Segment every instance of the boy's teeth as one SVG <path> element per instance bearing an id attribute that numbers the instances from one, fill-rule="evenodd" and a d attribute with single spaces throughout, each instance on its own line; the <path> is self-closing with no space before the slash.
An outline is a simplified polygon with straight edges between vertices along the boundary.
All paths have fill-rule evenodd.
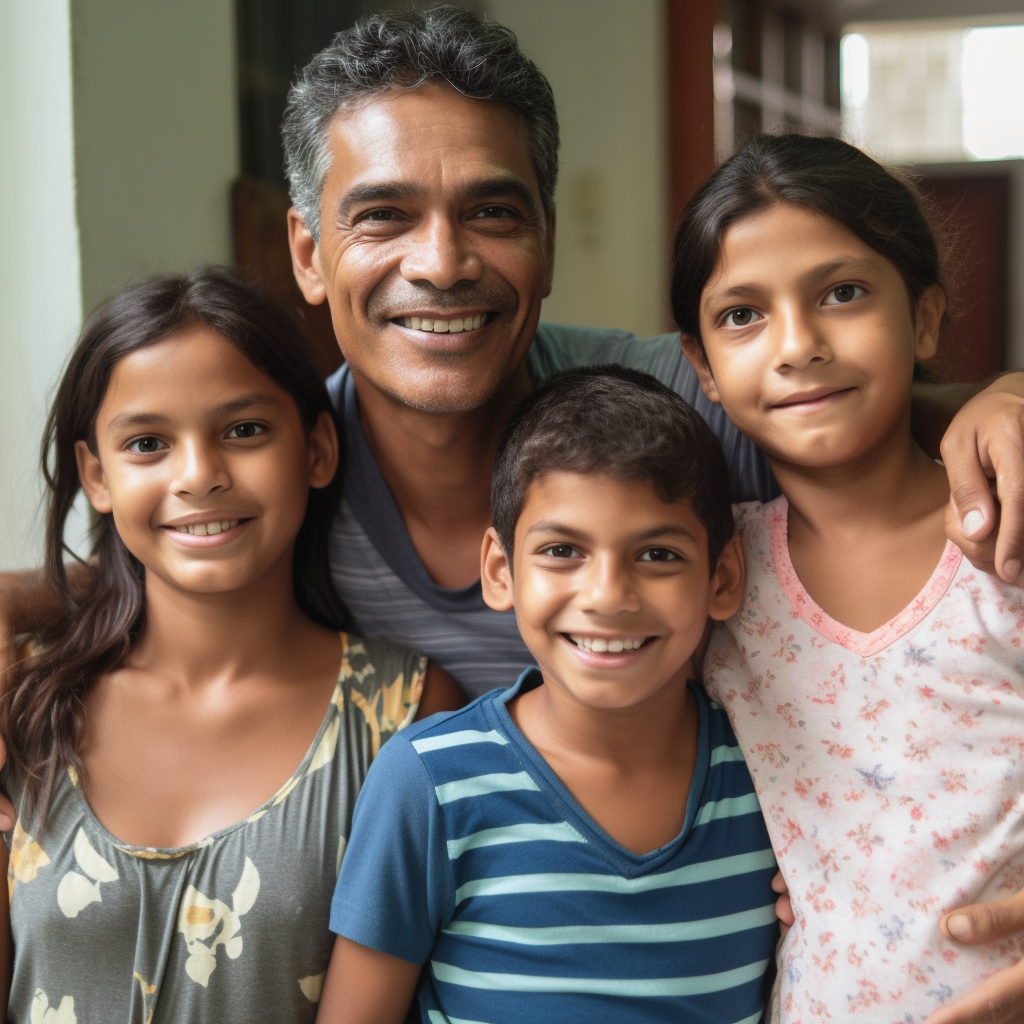
<path id="1" fill-rule="evenodd" d="M 619 653 L 638 649 L 643 645 L 645 638 L 617 638 L 609 639 L 597 637 L 590 637 L 570 634 L 570 638 L 576 646 L 586 650 L 598 653 Z"/>
<path id="2" fill-rule="evenodd" d="M 399 318 L 401 325 L 406 328 L 436 333 L 455 333 L 477 329 L 482 326 L 486 319 L 486 315 L 482 314 L 472 317 L 460 319 L 445 320 L 415 317 L 405 317 Z"/>
<path id="3" fill-rule="evenodd" d="M 223 521 L 204 523 L 175 527 L 175 531 L 197 536 L 201 536 L 216 535 L 237 526 L 240 520 Z"/>

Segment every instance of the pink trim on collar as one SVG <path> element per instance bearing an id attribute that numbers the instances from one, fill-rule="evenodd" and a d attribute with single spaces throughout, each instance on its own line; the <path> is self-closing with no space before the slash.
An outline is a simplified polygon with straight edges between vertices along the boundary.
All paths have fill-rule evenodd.
<path id="1" fill-rule="evenodd" d="M 910 604 L 888 622 L 870 633 L 863 633 L 845 626 L 831 617 L 815 603 L 799 579 L 791 560 L 788 545 L 788 503 L 783 495 L 767 506 L 772 555 L 775 569 L 781 588 L 799 618 L 825 638 L 864 658 L 873 655 L 889 646 L 917 626 L 933 609 L 949 588 L 961 563 L 963 556 L 959 548 L 948 540 L 938 564 L 923 588 Z"/>

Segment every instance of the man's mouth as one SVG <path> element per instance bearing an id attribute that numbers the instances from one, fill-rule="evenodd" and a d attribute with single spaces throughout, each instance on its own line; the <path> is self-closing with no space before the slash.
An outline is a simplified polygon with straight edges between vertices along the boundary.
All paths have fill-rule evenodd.
<path id="1" fill-rule="evenodd" d="M 392 318 L 393 322 L 405 328 L 415 330 L 433 333 L 460 333 L 478 329 L 491 321 L 496 317 L 498 313 L 485 313 L 459 318 L 444 319 L 422 316 L 407 316 Z"/>
<path id="2" fill-rule="evenodd" d="M 655 638 L 649 636 L 643 637 L 618 637 L 614 638 L 573 634 L 562 634 L 577 647 L 595 653 L 619 653 L 637 650 Z"/>

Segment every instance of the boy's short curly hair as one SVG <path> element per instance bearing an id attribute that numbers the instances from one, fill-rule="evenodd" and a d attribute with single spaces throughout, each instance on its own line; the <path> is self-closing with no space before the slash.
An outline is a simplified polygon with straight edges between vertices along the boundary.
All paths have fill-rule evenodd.
<path id="1" fill-rule="evenodd" d="M 572 369 L 552 378 L 525 398 L 500 438 L 494 464 L 491 491 L 492 521 L 506 555 L 511 561 L 516 526 L 532 482 L 550 472 L 598 473 L 624 480 L 649 482 L 666 503 L 688 498 L 708 535 L 709 565 L 713 574 L 723 548 L 734 532 L 728 485 L 728 470 L 719 441 L 700 414 L 674 392 L 647 373 L 613 365 Z"/>

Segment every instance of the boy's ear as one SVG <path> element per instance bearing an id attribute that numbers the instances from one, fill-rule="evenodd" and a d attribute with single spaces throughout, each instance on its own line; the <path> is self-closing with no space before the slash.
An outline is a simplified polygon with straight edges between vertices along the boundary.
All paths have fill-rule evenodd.
<path id="1" fill-rule="evenodd" d="M 485 533 L 481 554 L 481 582 L 483 599 L 490 608 L 499 611 L 505 611 L 513 608 L 513 595 L 511 566 L 495 529 L 491 526 Z"/>
<path id="2" fill-rule="evenodd" d="M 680 338 L 684 355 L 693 367 L 698 376 L 702 389 L 709 400 L 716 403 L 720 403 L 720 397 L 703 349 L 697 341 L 690 335 L 683 333 Z"/>
<path id="3" fill-rule="evenodd" d="M 319 415 L 316 423 L 310 432 L 307 445 L 309 464 L 310 487 L 325 488 L 333 479 L 338 466 L 339 454 L 339 441 L 333 416 L 328 411 L 323 411 Z"/>
<path id="4" fill-rule="evenodd" d="M 93 454 L 84 440 L 77 440 L 74 445 L 80 483 L 90 503 L 98 513 L 105 514 L 112 512 L 112 502 L 100 461 L 97 455 Z"/>
<path id="5" fill-rule="evenodd" d="M 931 284 L 921 295 L 917 304 L 915 320 L 915 343 L 914 356 L 917 361 L 926 361 L 934 357 L 937 352 L 943 316 L 946 308 L 946 294 L 939 284 Z"/>
<path id="6" fill-rule="evenodd" d="M 745 582 L 745 559 L 741 540 L 738 532 L 734 532 L 720 554 L 717 567 L 711 579 L 709 615 L 712 619 L 719 621 L 729 618 L 739 610 L 743 598 Z"/>

